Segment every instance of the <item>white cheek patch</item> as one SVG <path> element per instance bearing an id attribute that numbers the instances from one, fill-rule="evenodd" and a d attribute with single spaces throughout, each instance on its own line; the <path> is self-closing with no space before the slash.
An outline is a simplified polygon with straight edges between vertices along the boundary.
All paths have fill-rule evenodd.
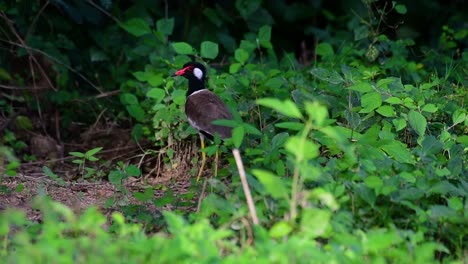
<path id="1" fill-rule="evenodd" d="M 194 68 L 193 72 L 194 76 L 198 78 L 200 80 L 201 80 L 203 76 L 203 72 L 198 68 Z"/>

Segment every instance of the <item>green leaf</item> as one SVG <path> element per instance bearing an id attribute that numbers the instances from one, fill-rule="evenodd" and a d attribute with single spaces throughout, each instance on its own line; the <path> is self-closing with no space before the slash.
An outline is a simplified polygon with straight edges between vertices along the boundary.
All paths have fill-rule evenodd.
<path id="1" fill-rule="evenodd" d="M 243 49 L 239 49 L 241 48 L 237 49 L 236 48 L 235 54 L 235 58 L 239 63 L 243 64 L 247 61 L 249 57 L 249 53 Z"/>
<path id="2" fill-rule="evenodd" d="M 135 72 L 132 73 L 132 74 L 138 81 L 145 82 L 146 80 L 146 76 L 145 72 L 139 71 Z"/>
<path id="3" fill-rule="evenodd" d="M 158 31 L 167 36 L 172 34 L 173 33 L 174 25 L 174 18 L 170 18 L 168 19 L 162 18 L 164 19 L 159 19 L 156 24 L 157 28 Z"/>
<path id="4" fill-rule="evenodd" d="M 407 148 L 407 146 L 401 142 L 397 141 L 392 141 L 392 142 L 381 147 L 382 150 L 386 152 L 389 156 L 393 157 L 397 161 L 410 164 L 414 164 L 414 158 L 410 152 Z"/>
<path id="5" fill-rule="evenodd" d="M 140 18 L 132 18 L 120 24 L 121 27 L 131 34 L 137 37 L 143 36 L 143 35 L 151 33 L 151 30 L 146 21 Z"/>
<path id="6" fill-rule="evenodd" d="M 428 192 L 431 193 L 435 193 L 445 195 L 451 193 L 456 193 L 457 191 L 457 187 L 447 181 L 439 181 L 430 188 Z"/>
<path id="7" fill-rule="evenodd" d="M 462 200 L 458 197 L 452 197 L 448 199 L 448 206 L 453 209 L 457 211 L 462 211 L 464 207 Z"/>
<path id="8" fill-rule="evenodd" d="M 85 153 L 85 157 L 89 157 L 93 156 L 103 149 L 103 147 L 96 147 L 98 148 L 94 148 L 90 150 L 89 150 Z"/>
<path id="9" fill-rule="evenodd" d="M 238 126 L 233 129 L 232 137 L 233 143 L 236 148 L 238 148 L 241 146 L 245 133 L 244 127 L 242 126 Z"/>
<path id="10" fill-rule="evenodd" d="M 363 108 L 360 112 L 361 113 L 368 113 L 381 106 L 382 102 L 381 94 L 377 92 L 372 92 L 366 94 L 361 97 L 361 104 Z"/>
<path id="11" fill-rule="evenodd" d="M 407 9 L 405 5 L 403 4 L 397 4 L 395 7 L 396 12 L 400 14 L 405 14 L 407 13 Z"/>
<path id="12" fill-rule="evenodd" d="M 465 113 L 460 110 L 456 110 L 453 114 L 452 116 L 452 120 L 454 124 L 456 124 L 464 122 L 466 118 L 466 113 Z"/>
<path id="13" fill-rule="evenodd" d="M 415 176 L 408 172 L 402 172 L 401 174 L 400 172 L 400 177 L 406 181 L 410 183 L 415 183 L 416 181 L 416 180 Z"/>
<path id="14" fill-rule="evenodd" d="M 206 58 L 211 59 L 215 59 L 217 56 L 219 51 L 218 44 L 210 41 L 205 41 L 201 43 L 200 56 Z"/>
<path id="15" fill-rule="evenodd" d="M 363 241 L 364 248 L 366 253 L 369 252 L 376 254 L 378 254 L 391 247 L 391 245 L 398 244 L 403 240 L 395 231 L 391 230 L 390 231 L 383 229 L 375 229 L 367 232 L 366 237 Z"/>
<path id="16" fill-rule="evenodd" d="M 270 41 L 271 39 L 271 26 L 267 25 L 260 27 L 258 37 L 260 45 L 265 48 L 272 48 L 272 45 Z"/>
<path id="17" fill-rule="evenodd" d="M 395 112 L 392 106 L 384 105 L 382 106 L 381 106 L 375 111 L 378 113 L 383 116 L 387 117 L 391 117 L 395 116 Z"/>
<path id="18" fill-rule="evenodd" d="M 283 77 L 274 77 L 272 78 L 267 80 L 264 85 L 269 88 L 273 89 L 273 90 L 281 88 L 281 86 L 285 84 Z"/>
<path id="19" fill-rule="evenodd" d="M 22 129 L 25 130 L 31 130 L 33 129 L 33 125 L 31 119 L 28 117 L 21 115 L 20 115 L 16 117 L 15 123 L 17 127 Z"/>
<path id="20" fill-rule="evenodd" d="M 145 113 L 143 109 L 142 109 L 140 105 L 136 104 L 134 105 L 128 105 L 126 108 L 129 114 L 133 117 L 138 121 L 143 121 L 145 116 Z"/>
<path id="21" fill-rule="evenodd" d="M 141 175 L 141 173 L 140 169 L 136 166 L 132 164 L 128 166 L 125 169 L 125 173 L 129 176 L 136 177 Z"/>
<path id="22" fill-rule="evenodd" d="M 289 223 L 285 221 L 282 221 L 275 223 L 269 232 L 270 237 L 275 238 L 279 238 L 288 235 L 293 229 Z"/>
<path id="23" fill-rule="evenodd" d="M 436 106 L 433 104 L 426 104 L 422 109 L 423 112 L 433 113 L 437 111 L 438 110 L 437 106 Z"/>
<path id="24" fill-rule="evenodd" d="M 323 209 L 315 208 L 304 208 L 301 218 L 301 225 L 300 223 L 301 230 L 301 235 L 306 237 L 315 238 L 324 235 L 330 225 L 331 213 Z"/>
<path id="25" fill-rule="evenodd" d="M 332 84 L 339 84 L 343 83 L 344 79 L 343 78 L 338 72 L 334 71 L 330 71 L 326 69 L 322 68 L 314 68 L 309 72 L 317 78 L 321 80 L 325 81 Z"/>
<path id="26" fill-rule="evenodd" d="M 384 101 L 390 104 L 401 104 L 402 102 L 402 100 L 400 98 L 396 97 L 390 97 L 388 98 Z"/>
<path id="27" fill-rule="evenodd" d="M 283 199 L 288 199 L 288 192 L 285 186 L 285 184 L 281 179 L 281 178 L 271 172 L 264 170 L 256 169 L 252 169 L 252 173 L 257 177 L 264 187 L 267 193 L 271 195 L 273 197 L 278 199 L 282 198 Z"/>
<path id="28" fill-rule="evenodd" d="M 305 107 L 306 111 L 310 118 L 314 121 L 316 126 L 318 127 L 322 127 L 325 123 L 326 120 L 328 116 L 328 111 L 326 107 L 316 101 L 312 102 L 314 103 L 309 102 L 305 102 Z"/>
<path id="29" fill-rule="evenodd" d="M 360 125 L 362 121 L 359 114 L 355 112 L 349 111 L 347 108 L 344 112 L 345 118 L 348 122 L 351 127 L 355 129 Z"/>
<path id="30" fill-rule="evenodd" d="M 139 104 L 138 100 L 136 96 L 130 93 L 123 93 L 125 94 L 121 94 L 120 98 L 121 102 L 125 105 L 137 105 Z"/>
<path id="31" fill-rule="evenodd" d="M 394 83 L 396 78 L 395 77 L 391 77 L 389 78 L 379 79 L 376 84 L 377 87 L 379 88 L 388 89 L 389 84 L 390 84 Z"/>
<path id="32" fill-rule="evenodd" d="M 262 135 L 262 132 L 254 126 L 248 123 L 242 123 L 243 128 L 244 127 L 246 134 L 258 135 Z"/>
<path id="33" fill-rule="evenodd" d="M 133 128 L 131 134 L 133 140 L 139 141 L 143 136 L 143 125 L 141 124 L 136 124 Z"/>
<path id="34" fill-rule="evenodd" d="M 3 68 L 0 67 L 0 80 L 11 80 L 12 78 L 10 74 Z"/>
<path id="35" fill-rule="evenodd" d="M 54 173 L 53 173 L 51 169 L 46 166 L 43 166 L 42 169 L 45 175 L 51 178 L 55 181 L 61 186 L 66 186 L 66 182 L 60 177 Z"/>
<path id="36" fill-rule="evenodd" d="M 241 63 L 235 63 L 231 64 L 229 68 L 229 72 L 230 74 L 234 74 L 238 72 L 241 69 L 242 65 Z"/>
<path id="37" fill-rule="evenodd" d="M 156 99 L 154 100 L 158 103 L 162 101 L 164 99 L 165 95 L 165 90 L 160 88 L 153 88 L 147 92 L 146 96 L 149 98 Z"/>
<path id="38" fill-rule="evenodd" d="M 425 136 L 422 142 L 421 143 L 422 149 L 422 153 L 420 154 L 427 155 L 435 155 L 443 150 L 443 143 L 435 138 L 434 136 Z"/>
<path id="39" fill-rule="evenodd" d="M 457 142 L 461 144 L 466 148 L 468 147 L 468 135 L 460 135 L 462 136 L 458 136 L 456 140 Z"/>
<path id="40" fill-rule="evenodd" d="M 368 188 L 377 189 L 383 186 L 383 180 L 376 176 L 370 176 L 366 178 L 365 178 L 364 182 Z"/>
<path id="41" fill-rule="evenodd" d="M 145 189 L 144 192 L 134 192 L 133 194 L 136 199 L 142 202 L 151 200 L 154 196 L 154 190 L 150 187 Z"/>
<path id="42" fill-rule="evenodd" d="M 191 45 L 185 42 L 175 42 L 177 43 L 172 43 L 172 46 L 176 53 L 184 55 L 189 55 L 194 54 L 194 51 Z"/>
<path id="43" fill-rule="evenodd" d="M 146 81 L 153 87 L 157 87 L 164 83 L 164 79 L 162 74 L 156 74 L 148 72 L 147 74 L 146 72 Z"/>
<path id="44" fill-rule="evenodd" d="M 366 82 L 360 82 L 348 87 L 348 89 L 363 93 L 367 93 L 368 92 L 373 91 L 373 88 L 371 84 Z"/>
<path id="45" fill-rule="evenodd" d="M 289 117 L 296 118 L 300 119 L 303 118 L 302 114 L 295 103 L 288 99 L 284 101 L 274 98 L 263 98 L 257 100 L 257 104 L 267 107 L 271 108 L 284 115 Z"/>
<path id="46" fill-rule="evenodd" d="M 369 30 L 368 26 L 364 25 L 360 26 L 355 28 L 353 34 L 354 32 L 354 39 L 355 41 L 363 39 L 368 37 L 369 35 Z"/>
<path id="47" fill-rule="evenodd" d="M 259 30 L 259 34 L 258 35 L 259 41 L 263 41 L 267 42 L 271 40 L 271 26 L 267 25 L 263 25 Z"/>
<path id="48" fill-rule="evenodd" d="M 243 18 L 246 19 L 253 15 L 255 11 L 262 7 L 261 6 L 262 1 L 260 0 L 236 0 L 235 3 L 236 8 Z"/>
<path id="49" fill-rule="evenodd" d="M 446 219 L 451 217 L 455 217 L 457 214 L 455 210 L 449 207 L 441 205 L 434 205 L 430 207 L 430 213 L 432 218 L 439 219 Z"/>
<path id="50" fill-rule="evenodd" d="M 21 184 L 17 184 L 15 188 L 15 192 L 20 193 L 18 192 L 22 192 L 25 188 L 24 184 L 20 183 Z M 63 185 L 61 186 L 67 185 L 63 182 L 64 183 L 59 182 L 59 185 Z"/>
<path id="51" fill-rule="evenodd" d="M 203 14 L 214 24 L 218 27 L 221 27 L 223 23 L 223 21 L 222 19 L 216 10 L 208 7 L 205 7 L 203 11 Z"/>
<path id="52" fill-rule="evenodd" d="M 125 174 L 123 172 L 116 170 L 109 172 L 108 178 L 109 182 L 110 182 L 115 185 L 120 185 L 122 180 L 123 179 L 125 178 Z"/>
<path id="53" fill-rule="evenodd" d="M 405 128 L 407 124 L 405 119 L 401 118 L 395 118 L 397 119 L 393 119 L 392 122 L 397 132 L 398 131 L 399 131 Z"/>
<path id="54" fill-rule="evenodd" d="M 312 159 L 317 157 L 319 153 L 319 148 L 318 144 L 314 143 L 308 139 L 304 139 L 304 140 L 298 136 L 291 136 L 287 141 L 284 148 L 292 154 L 296 156 L 299 161 Z"/>
<path id="55" fill-rule="evenodd" d="M 83 158 L 85 157 L 85 154 L 80 152 L 69 152 L 69 154 L 76 157 Z"/>
<path id="56" fill-rule="evenodd" d="M 416 132 L 419 136 L 425 135 L 424 134 L 427 126 L 427 122 L 424 116 L 418 112 L 413 110 L 411 110 L 408 115 L 408 121 L 410 125 Z"/>
<path id="57" fill-rule="evenodd" d="M 324 57 L 330 57 L 334 55 L 334 51 L 332 46 L 328 43 L 320 43 L 316 48 L 315 50 L 316 54 L 321 56 Z"/>
<path id="58" fill-rule="evenodd" d="M 173 91 L 171 95 L 172 97 L 173 102 L 178 105 L 184 105 L 184 104 L 186 100 L 186 91 L 181 89 L 177 89 Z"/>

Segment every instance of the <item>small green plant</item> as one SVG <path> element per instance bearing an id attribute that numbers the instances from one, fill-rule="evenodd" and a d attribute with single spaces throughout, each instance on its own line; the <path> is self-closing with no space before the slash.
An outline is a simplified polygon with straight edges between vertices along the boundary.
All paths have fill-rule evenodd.
<path id="1" fill-rule="evenodd" d="M 102 147 L 98 147 L 87 151 L 85 153 L 79 152 L 70 152 L 69 154 L 80 159 L 73 159 L 72 162 L 79 165 L 79 170 L 82 177 L 87 178 L 93 177 L 97 170 L 95 168 L 89 167 L 87 166 L 86 162 L 95 162 L 99 160 L 99 158 L 95 157 L 96 154 L 103 149 Z"/>
<path id="2" fill-rule="evenodd" d="M 115 193 L 115 197 L 108 200 L 105 206 L 110 206 L 118 202 L 120 206 L 128 203 L 128 199 L 127 195 L 129 194 L 128 190 L 123 186 L 122 181 L 130 177 L 139 177 L 141 174 L 141 172 L 137 166 L 133 165 L 125 165 L 122 161 L 118 161 L 116 169 L 110 171 L 108 175 L 108 179 L 110 183 L 114 184 L 118 192 Z M 148 191 L 135 196 L 143 200 L 147 200 L 149 195 L 152 193 L 152 189 L 148 189 Z"/>
<path id="3" fill-rule="evenodd" d="M 59 176 L 52 171 L 49 167 L 45 166 L 43 166 L 42 169 L 43 173 L 47 176 L 49 177 L 57 183 L 58 185 L 63 186 L 67 186 L 67 183 Z"/>

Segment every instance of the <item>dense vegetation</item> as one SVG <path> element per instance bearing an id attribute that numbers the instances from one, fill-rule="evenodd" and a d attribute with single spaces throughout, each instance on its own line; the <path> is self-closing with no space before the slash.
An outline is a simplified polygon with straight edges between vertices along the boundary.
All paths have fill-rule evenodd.
<path id="1" fill-rule="evenodd" d="M 50 151 L 42 157 L 33 154 L 30 139 L 33 134 L 51 135 L 57 142 L 79 142 L 83 132 L 98 124 L 125 128 L 129 138 L 145 146 L 144 153 L 137 157 L 114 160 L 101 154 L 107 149 L 90 143 L 87 149 L 74 148 L 77 144 L 64 145 L 71 158 L 76 177 L 69 179 L 54 171 L 58 164 L 44 163 L 43 174 L 61 187 L 75 183 L 108 181 L 115 186 L 115 195 L 101 208 L 91 207 L 78 213 L 40 193 L 31 206 L 41 212 L 41 221 L 32 221 L 21 210 L 0 208 L 0 258 L 7 263 L 220 263 L 431 263 L 435 262 L 458 263 L 466 262 L 468 237 L 467 124 L 468 31 L 462 1 L 451 1 L 444 6 L 436 1 L 411 1 L 407 3 L 384 1 L 237 1 L 137 1 L 133 4 L 108 1 L 18 1 L 0 2 L 0 136 L 0 194 L 28 192 L 21 183 L 13 187 L 3 182 L 23 174 L 21 165 L 31 161 L 56 159 L 59 151 Z M 187 81 L 168 77 L 187 62 L 195 59 L 209 65 L 208 87 L 220 96 L 232 109 L 234 120 L 221 122 L 234 128 L 233 137 L 223 145 L 212 144 L 205 150 L 210 157 L 218 147 L 224 153 L 219 175 L 197 183 L 192 176 L 190 189 L 179 197 L 164 184 L 151 185 L 143 180 L 138 192 L 128 187 L 126 180 L 144 175 L 141 159 L 153 156 L 163 157 L 160 166 L 178 171 L 184 161 L 180 153 L 198 138 L 183 114 Z M 232 146 L 240 148 L 259 223 L 254 225 L 231 151 Z M 193 176 L 197 170 L 197 154 L 186 161 Z M 161 198 L 155 196 L 156 190 L 164 192 Z M 141 202 L 134 205 L 129 196 Z"/>

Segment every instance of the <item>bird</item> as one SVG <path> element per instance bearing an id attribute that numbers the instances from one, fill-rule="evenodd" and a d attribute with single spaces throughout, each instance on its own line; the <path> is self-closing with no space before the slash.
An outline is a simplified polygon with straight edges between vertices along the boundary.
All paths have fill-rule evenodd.
<path id="1" fill-rule="evenodd" d="M 229 120 L 233 119 L 232 115 L 226 104 L 217 95 L 206 88 L 206 68 L 202 63 L 192 61 L 183 65 L 182 69 L 175 72 L 174 76 L 181 76 L 188 79 L 188 89 L 186 93 L 185 113 L 191 126 L 197 130 L 201 141 L 202 161 L 197 176 L 197 182 L 200 179 L 206 162 L 206 153 L 204 152 L 205 144 L 205 138 L 213 141 L 216 134 L 223 140 L 232 136 L 232 128 L 226 126 L 213 124 L 213 121 L 225 119 Z M 214 175 L 217 176 L 218 151 L 216 151 L 215 158 L 215 170 Z"/>

